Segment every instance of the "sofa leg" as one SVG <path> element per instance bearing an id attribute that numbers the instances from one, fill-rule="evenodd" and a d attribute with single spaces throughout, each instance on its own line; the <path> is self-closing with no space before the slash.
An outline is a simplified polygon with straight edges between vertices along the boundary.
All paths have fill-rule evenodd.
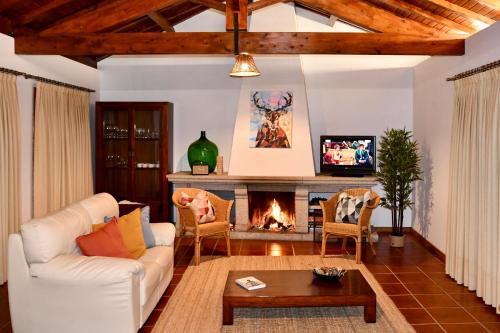
<path id="1" fill-rule="evenodd" d="M 227 231 L 226 230 L 225 235 L 227 250 L 227 256 L 229 257 L 231 256 L 231 252 L 230 241 L 229 231 Z"/>
<path id="2" fill-rule="evenodd" d="M 196 236 L 195 243 L 195 264 L 197 267 L 200 263 L 200 240 L 199 236 Z"/>

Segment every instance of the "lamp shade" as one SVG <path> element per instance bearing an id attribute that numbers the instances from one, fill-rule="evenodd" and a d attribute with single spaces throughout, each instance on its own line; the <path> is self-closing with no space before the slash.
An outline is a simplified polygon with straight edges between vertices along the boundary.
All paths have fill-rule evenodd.
<path id="1" fill-rule="evenodd" d="M 237 77 L 249 77 L 258 76 L 261 74 L 256 65 L 252 56 L 245 52 L 241 52 L 243 53 L 238 54 L 235 59 L 235 63 L 231 71 L 230 76 Z"/>

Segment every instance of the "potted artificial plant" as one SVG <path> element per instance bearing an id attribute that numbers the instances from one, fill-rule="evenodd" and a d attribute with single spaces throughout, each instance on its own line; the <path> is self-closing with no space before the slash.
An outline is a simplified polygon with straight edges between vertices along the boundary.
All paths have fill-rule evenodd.
<path id="1" fill-rule="evenodd" d="M 403 224 L 404 210 L 413 206 L 411 195 L 413 191 L 413 183 L 421 178 L 420 159 L 417 142 L 412 139 L 412 132 L 405 129 L 391 129 L 385 131 L 384 135 L 381 139 L 380 146 L 378 151 L 379 169 L 377 173 L 377 179 L 381 184 L 385 192 L 385 197 L 381 199 L 381 205 L 391 211 L 392 223 L 391 246 L 396 247 L 403 247 L 404 243 Z"/>

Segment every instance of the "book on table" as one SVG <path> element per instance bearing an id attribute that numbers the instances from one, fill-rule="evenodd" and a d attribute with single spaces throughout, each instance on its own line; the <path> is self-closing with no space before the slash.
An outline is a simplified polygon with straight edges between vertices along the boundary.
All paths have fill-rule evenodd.
<path id="1" fill-rule="evenodd" d="M 247 276 L 249 277 L 245 277 L 238 279 L 235 280 L 236 283 L 247 290 L 254 290 L 263 288 L 267 287 L 265 283 L 252 276 Z"/>

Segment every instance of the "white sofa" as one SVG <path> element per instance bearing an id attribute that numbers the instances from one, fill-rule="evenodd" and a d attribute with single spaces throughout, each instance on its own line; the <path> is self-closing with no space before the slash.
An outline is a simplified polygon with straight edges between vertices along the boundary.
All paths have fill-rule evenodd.
<path id="1" fill-rule="evenodd" d="M 81 255 L 75 240 L 78 236 L 90 233 L 92 224 L 103 222 L 104 216 L 118 216 L 119 210 L 116 200 L 110 194 L 100 193 L 41 218 L 34 219 L 22 225 L 20 234 L 10 234 L 8 248 L 8 291 L 12 326 L 15 333 L 57 332 L 96 332 L 119 333 L 138 332 L 162 296 L 172 279 L 174 267 L 173 259 L 174 255 L 173 245 L 175 236 L 175 227 L 169 223 L 151 223 L 157 247 L 148 249 L 145 255 L 137 260 L 105 257 L 88 257 Z"/>

